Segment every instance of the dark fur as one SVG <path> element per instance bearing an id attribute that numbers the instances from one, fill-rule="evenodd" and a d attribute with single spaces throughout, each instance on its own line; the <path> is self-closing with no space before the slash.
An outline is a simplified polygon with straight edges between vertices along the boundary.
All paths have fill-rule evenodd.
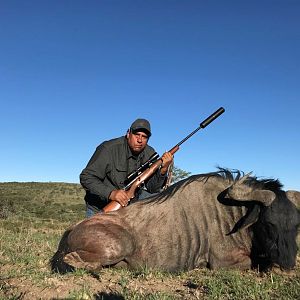
<path id="1" fill-rule="evenodd" d="M 253 262 L 253 266 L 262 269 L 267 269 L 274 265 L 278 265 L 284 269 L 292 269 L 295 265 L 295 259 L 297 252 L 297 248 L 296 239 L 300 221 L 299 214 L 294 204 L 288 200 L 284 191 L 279 191 L 276 193 L 277 197 L 270 207 L 262 207 L 258 221 L 253 226 L 253 246 L 251 255 Z"/>

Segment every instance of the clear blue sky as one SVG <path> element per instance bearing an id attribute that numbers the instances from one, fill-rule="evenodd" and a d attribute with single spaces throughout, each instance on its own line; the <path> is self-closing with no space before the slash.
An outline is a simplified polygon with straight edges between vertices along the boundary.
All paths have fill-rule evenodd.
<path id="1" fill-rule="evenodd" d="M 300 101 L 300 0 L 209 1 L 175 0 L 112 0 L 84 1 L 44 0 L 28 1 L 0 0 L 0 7 L 0 123 L 1 129 L 0 166 L 0 181 L 79 182 L 79 175 L 98 144 L 105 140 L 123 135 L 132 121 L 139 117 L 147 118 L 152 122 L 153 134 L 149 142 L 161 154 L 172 147 L 194 129 L 210 114 L 222 106 L 227 110 L 221 117 L 187 141 L 175 155 L 175 165 L 194 174 L 213 171 L 219 166 L 250 172 L 259 177 L 278 178 L 284 185 L 284 189 L 300 189 Z"/>

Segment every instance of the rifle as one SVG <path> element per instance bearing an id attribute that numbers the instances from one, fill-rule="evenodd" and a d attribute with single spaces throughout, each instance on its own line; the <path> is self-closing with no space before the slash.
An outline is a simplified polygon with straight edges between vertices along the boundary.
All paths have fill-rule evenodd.
<path id="1" fill-rule="evenodd" d="M 131 173 L 128 177 L 130 176 L 132 178 L 123 189 L 125 190 L 127 194 L 129 199 L 134 198 L 136 190 L 149 178 L 160 168 L 162 164 L 162 158 L 157 159 L 157 153 L 154 153 L 147 162 L 142 165 L 136 172 Z M 193 131 L 172 148 L 168 151 L 173 155 L 178 151 L 180 146 L 194 134 L 201 129 L 203 129 L 223 113 L 225 110 L 222 106 L 220 108 L 202 122 L 201 122 L 200 126 Z M 116 201 L 112 201 L 106 205 L 103 209 L 104 212 L 114 211 L 120 209 L 122 206 Z"/>
<path id="2" fill-rule="evenodd" d="M 149 159 L 143 164 L 135 171 L 134 171 L 128 175 L 124 182 L 125 188 L 124 188 L 125 190 L 130 187 L 131 184 L 136 178 L 138 176 L 144 171 L 150 167 L 159 157 L 159 155 L 156 151 L 155 153 L 151 155 Z"/>

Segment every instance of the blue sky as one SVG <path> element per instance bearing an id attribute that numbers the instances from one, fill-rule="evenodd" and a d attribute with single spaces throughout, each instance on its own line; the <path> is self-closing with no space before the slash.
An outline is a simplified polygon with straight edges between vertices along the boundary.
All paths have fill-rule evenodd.
<path id="1" fill-rule="evenodd" d="M 0 181 L 79 182 L 79 175 L 98 144 L 105 140 L 123 135 L 133 120 L 140 117 L 150 119 L 153 135 L 149 142 L 161 154 L 172 147 L 193 130 L 210 114 L 221 106 L 227 111 L 214 122 L 187 141 L 175 155 L 175 165 L 194 174 L 215 171 L 217 166 L 242 170 L 263 178 L 278 178 L 284 185 L 284 189 L 300 189 L 299 157 L 300 101 L 300 1 L 294 0 L 226 1 L 158 0 L 49 1 L 28 1 L 1 0 L 0 5 L 0 96 L 1 106 L 0 115 L 1 137 L 0 160 Z"/>

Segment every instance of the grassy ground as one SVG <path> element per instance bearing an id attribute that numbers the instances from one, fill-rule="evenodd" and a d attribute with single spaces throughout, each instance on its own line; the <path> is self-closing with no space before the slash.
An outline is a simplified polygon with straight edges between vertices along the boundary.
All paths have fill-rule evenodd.
<path id="1" fill-rule="evenodd" d="M 255 271 L 213 271 L 202 269 L 176 274 L 172 274 L 142 270 L 132 272 L 125 270 L 105 269 L 95 274 L 91 274 L 83 270 L 78 270 L 73 273 L 65 275 L 52 274 L 49 268 L 48 261 L 56 250 L 58 242 L 64 230 L 70 225 L 84 218 L 83 191 L 79 185 L 59 183 L 0 183 L 0 299 L 125 299 L 300 299 L 300 256 L 298 256 L 296 270 L 288 274 L 283 274 L 272 272 L 265 274 L 260 274 Z"/>

